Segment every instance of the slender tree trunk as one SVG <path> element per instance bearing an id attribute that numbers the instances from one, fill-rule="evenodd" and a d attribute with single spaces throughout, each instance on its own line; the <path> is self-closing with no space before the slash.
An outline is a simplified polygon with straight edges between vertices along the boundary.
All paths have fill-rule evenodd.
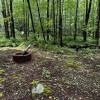
<path id="1" fill-rule="evenodd" d="M 6 0 L 7 12 L 7 16 L 10 16 L 10 13 L 8 0 Z M 12 25 L 11 21 L 10 24 L 10 30 L 12 26 Z M 12 34 L 9 35 L 12 37 Z M 10 18 L 9 21 L 11 20 Z M 11 34 L 11 29 L 10 32 Z M 9 26 L 8 25 L 8 27 L 9 27 Z"/>
<path id="2" fill-rule="evenodd" d="M 98 0 L 98 5 L 97 18 L 97 27 L 96 31 L 95 36 L 97 40 L 96 44 L 98 47 L 99 41 L 99 36 L 100 24 L 100 0 Z"/>
<path id="3" fill-rule="evenodd" d="M 24 16 L 23 20 L 23 24 L 24 32 L 24 36 L 26 33 L 26 28 L 25 25 L 26 27 L 25 22 L 25 5 L 24 4 L 25 4 L 24 0 L 23 0 L 23 16 Z"/>
<path id="4" fill-rule="evenodd" d="M 58 3 L 59 5 L 59 1 L 57 0 L 57 7 L 56 20 L 56 27 L 55 31 L 56 35 L 56 39 L 57 39 L 58 29 L 57 31 L 58 27 L 58 10 L 59 12 L 58 5 L 59 7 Z"/>
<path id="5" fill-rule="evenodd" d="M 47 40 L 49 40 L 49 24 L 48 26 L 49 18 L 49 0 L 47 0 Z"/>
<path id="6" fill-rule="evenodd" d="M 65 27 L 65 31 L 67 34 L 66 24 L 66 20 L 67 12 L 65 10 L 65 25 L 64 29 Z"/>
<path id="7" fill-rule="evenodd" d="M 85 20 L 85 24 L 84 28 L 85 28 L 83 31 L 83 37 L 84 43 L 87 39 L 87 37 L 86 34 L 87 36 L 86 30 L 89 18 L 89 15 L 91 10 L 92 0 L 90 0 L 89 5 L 89 9 L 88 6 L 88 0 L 86 0 L 86 15 Z"/>
<path id="8" fill-rule="evenodd" d="M 75 22 L 75 31 L 74 36 L 74 40 L 76 40 L 77 28 L 77 19 L 78 7 L 78 2 L 80 1 L 77 0 L 76 9 Z"/>
<path id="9" fill-rule="evenodd" d="M 93 21 L 92 19 L 93 23 L 93 40 L 95 37 L 94 26 L 95 25 L 94 22 L 95 24 L 94 20 L 95 22 L 94 17 L 95 12 L 94 7 L 94 3 L 93 5 L 93 16 L 92 17 Z"/>
<path id="10" fill-rule="evenodd" d="M 6 0 L 6 4 L 7 12 L 7 17 L 10 17 L 9 5 L 8 0 Z M 8 25 L 8 31 L 9 29 L 9 23 Z M 9 19 L 8 22 L 10 21 Z M 9 36 L 10 38 L 10 33 Z"/>
<path id="11" fill-rule="evenodd" d="M 54 0 L 52 0 L 53 10 L 53 27 L 54 39 L 54 44 L 56 44 L 56 39 L 55 26 L 55 4 Z"/>
<path id="12" fill-rule="evenodd" d="M 27 19 L 28 15 L 27 8 L 26 11 L 26 18 L 25 23 L 26 27 L 25 30 L 25 34 L 26 40 L 28 40 L 27 37 L 27 28 L 28 30 L 27 26 L 28 27 L 27 23 Z"/>
<path id="13" fill-rule="evenodd" d="M 72 12 L 70 7 L 70 35 L 72 35 L 71 31 L 72 29 L 71 25 L 72 23 L 72 16 L 71 12 Z"/>
<path id="14" fill-rule="evenodd" d="M 11 19 L 11 33 L 13 38 L 15 38 L 15 31 L 14 24 L 13 11 L 12 4 L 12 0 L 10 0 L 10 7 Z"/>
<path id="15" fill-rule="evenodd" d="M 6 0 L 6 4 L 7 10 L 7 17 L 10 16 L 9 6 L 8 1 L 9 0 Z"/>
<path id="16" fill-rule="evenodd" d="M 3 0 L 1 0 L 2 6 L 2 14 L 4 19 L 6 19 L 7 15 L 6 12 L 5 1 Z M 9 39 L 10 38 L 9 35 L 8 22 L 9 21 L 4 21 L 5 33 L 5 37 Z"/>
<path id="17" fill-rule="evenodd" d="M 62 11 L 61 9 L 62 15 L 62 23 L 65 23 L 64 22 L 64 14 L 63 16 L 64 12 L 64 7 L 63 9 L 64 5 L 63 7 L 64 3 L 64 0 L 61 0 L 61 4 L 62 2 L 61 7 Z M 62 25 L 62 30 L 63 34 L 65 31 L 63 31 L 63 24 Z"/>
<path id="18" fill-rule="evenodd" d="M 62 15 L 64 10 L 63 8 L 64 0 L 62 0 Z"/>
<path id="19" fill-rule="evenodd" d="M 30 0 L 27 0 L 28 6 L 30 13 L 31 20 L 32 26 L 32 30 L 34 33 L 34 35 L 35 35 L 35 31 L 34 24 L 33 17 L 30 4 Z M 34 39 L 37 40 L 36 37 L 34 36 Z"/>
<path id="20" fill-rule="evenodd" d="M 62 39 L 62 19 L 61 6 L 61 0 L 59 0 L 59 34 L 60 38 L 59 36 L 60 40 L 60 46 L 62 47 L 63 46 Z"/>
<path id="21" fill-rule="evenodd" d="M 52 3 L 50 2 L 51 5 L 49 6 L 51 7 L 50 12 L 50 17 L 52 20 L 53 16 L 53 8 L 52 10 L 53 6 L 52 8 Z M 53 26 L 52 28 L 53 25 L 51 23 L 50 28 L 51 29 L 50 31 L 51 35 L 53 31 L 52 32 Z"/>
<path id="22" fill-rule="evenodd" d="M 41 18 L 40 13 L 39 5 L 38 4 L 38 0 L 36 0 L 37 5 L 38 13 L 39 18 L 41 27 L 44 40 L 44 42 L 46 42 L 45 37 L 44 31 Z"/>
<path id="23" fill-rule="evenodd" d="M 28 25 L 28 30 L 27 28 L 28 32 L 28 33 L 27 33 L 29 37 L 29 13 L 28 12 L 28 17 L 27 21 Z"/>

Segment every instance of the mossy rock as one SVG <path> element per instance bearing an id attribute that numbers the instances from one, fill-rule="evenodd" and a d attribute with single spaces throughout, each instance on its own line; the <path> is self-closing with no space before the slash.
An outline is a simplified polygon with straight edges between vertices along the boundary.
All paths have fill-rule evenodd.
<path id="1" fill-rule="evenodd" d="M 33 93 L 32 94 L 32 98 L 37 98 L 41 96 L 51 94 L 52 92 L 52 91 L 49 86 L 40 84 L 39 83 L 35 81 L 36 82 L 32 82 L 32 84 L 34 84 L 32 88 L 32 89 L 36 91 Z M 42 86 L 39 88 L 43 90 L 36 90 L 39 84 L 40 85 Z M 36 86 L 36 84 L 37 84 L 37 85 Z M 36 88 L 36 89 L 35 90 L 35 88 Z M 41 91 L 41 92 L 40 93 L 40 91 Z"/>

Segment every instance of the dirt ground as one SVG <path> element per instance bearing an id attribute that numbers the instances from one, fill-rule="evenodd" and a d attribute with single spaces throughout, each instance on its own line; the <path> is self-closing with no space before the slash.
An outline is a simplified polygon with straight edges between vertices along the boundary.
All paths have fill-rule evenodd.
<path id="1" fill-rule="evenodd" d="M 57 51 L 45 51 L 34 48 L 29 51 L 32 55 L 32 60 L 21 64 L 14 62 L 12 58 L 12 54 L 19 51 L 22 52 L 22 48 L 0 48 L 0 71 L 4 70 L 4 72 L 0 73 L 0 94 L 4 94 L 1 96 L 0 100 L 32 100 L 30 84 L 33 81 L 38 81 L 43 84 L 47 84 L 50 88 L 52 91 L 52 93 L 47 95 L 47 94 L 39 96 L 36 100 L 100 100 L 100 50 L 95 50 L 87 52 L 85 50 L 81 52 L 70 51 L 68 50 L 56 52 Z M 50 72 L 50 76 L 48 78 L 43 75 L 42 74 L 44 70 L 48 70 Z"/>

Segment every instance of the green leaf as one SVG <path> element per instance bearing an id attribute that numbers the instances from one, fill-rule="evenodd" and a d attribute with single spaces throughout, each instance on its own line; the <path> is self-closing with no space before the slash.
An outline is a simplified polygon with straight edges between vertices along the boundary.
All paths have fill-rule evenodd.
<path id="1" fill-rule="evenodd" d="M 97 65 L 95 66 L 100 67 L 100 65 Z"/>

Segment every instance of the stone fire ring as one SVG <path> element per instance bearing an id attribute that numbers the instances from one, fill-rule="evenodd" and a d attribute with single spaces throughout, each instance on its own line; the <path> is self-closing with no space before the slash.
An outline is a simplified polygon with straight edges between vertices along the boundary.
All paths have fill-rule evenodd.
<path id="1" fill-rule="evenodd" d="M 17 52 L 13 54 L 13 59 L 15 62 L 22 63 L 26 62 L 31 60 L 31 54 L 27 52 L 25 55 L 21 55 L 23 54 L 19 52 Z"/>

